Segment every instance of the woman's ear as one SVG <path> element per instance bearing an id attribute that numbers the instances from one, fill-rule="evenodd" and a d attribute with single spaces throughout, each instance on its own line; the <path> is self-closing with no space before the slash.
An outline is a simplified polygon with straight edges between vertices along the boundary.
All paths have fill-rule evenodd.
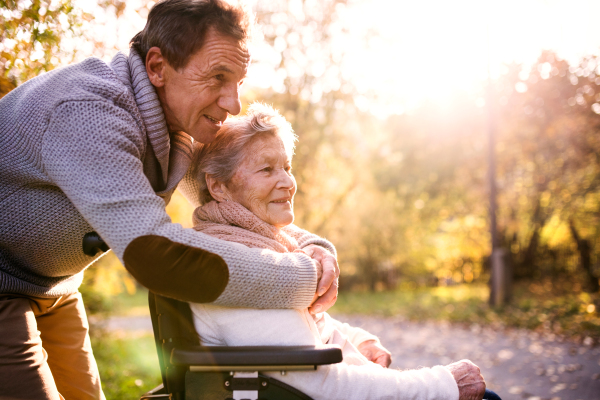
<path id="1" fill-rule="evenodd" d="M 209 174 L 205 174 L 206 184 L 207 182 L 207 187 L 211 195 L 216 201 L 220 202 L 229 201 L 230 199 L 230 194 L 225 184 L 219 181 L 213 176 Z"/>
<path id="2" fill-rule="evenodd" d="M 153 86 L 160 88 L 165 85 L 165 70 L 167 65 L 165 60 L 161 52 L 160 48 L 156 47 L 151 47 L 148 51 L 146 58 L 146 70 L 149 79 Z"/>

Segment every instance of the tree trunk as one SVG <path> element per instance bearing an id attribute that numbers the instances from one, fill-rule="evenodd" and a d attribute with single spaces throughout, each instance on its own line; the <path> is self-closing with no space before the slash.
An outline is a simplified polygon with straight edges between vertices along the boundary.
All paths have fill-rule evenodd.
<path id="1" fill-rule="evenodd" d="M 533 226 L 533 230 L 527 247 L 524 251 L 523 257 L 521 258 L 520 267 L 522 276 L 529 277 L 533 277 L 535 269 L 536 254 L 538 249 L 540 234 L 541 229 L 544 227 L 546 219 L 546 215 L 542 215 L 542 211 L 538 197 L 537 203 L 531 221 Z"/>
<path id="2" fill-rule="evenodd" d="M 587 279 L 587 287 L 588 291 L 594 293 L 600 291 L 600 285 L 598 281 L 598 278 L 593 275 L 591 261 L 591 246 L 589 241 L 580 237 L 575 227 L 572 218 L 569 222 L 570 230 L 574 240 L 576 241 L 580 257 L 580 264 L 586 275 Z"/>
<path id="3" fill-rule="evenodd" d="M 366 257 L 360 257 L 359 262 L 364 278 L 369 288 L 370 292 L 376 292 L 377 287 L 377 283 L 379 279 L 377 264 L 375 260 L 371 257 L 367 255 Z"/>

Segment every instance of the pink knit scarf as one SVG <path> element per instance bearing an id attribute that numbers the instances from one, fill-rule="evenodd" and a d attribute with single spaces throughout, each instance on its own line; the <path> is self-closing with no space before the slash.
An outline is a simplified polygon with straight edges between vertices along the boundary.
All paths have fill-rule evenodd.
<path id="1" fill-rule="evenodd" d="M 242 205 L 232 201 L 219 203 L 215 200 L 195 209 L 193 216 L 194 229 L 214 237 L 224 240 L 239 243 L 252 248 L 269 249 L 281 253 L 292 252 L 299 248 L 296 240 L 282 230 L 262 220 Z"/>

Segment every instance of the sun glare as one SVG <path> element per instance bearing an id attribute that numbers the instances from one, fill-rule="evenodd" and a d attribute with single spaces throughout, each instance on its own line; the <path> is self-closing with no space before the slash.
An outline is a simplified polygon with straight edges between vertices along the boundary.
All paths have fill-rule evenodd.
<path id="1" fill-rule="evenodd" d="M 583 55 L 597 52 L 600 45 L 600 26 L 592 17 L 600 14 L 600 2 L 578 1 L 509 0 L 505 1 L 458 0 L 454 1 L 398 1 L 378 0 L 357 5 L 354 10 L 354 23 L 362 23 L 375 27 L 380 36 L 370 39 L 366 48 L 354 52 L 352 62 L 348 63 L 352 76 L 390 103 L 399 103 L 398 109 L 408 110 L 426 99 L 440 102 L 451 101 L 453 96 L 460 91 L 474 93 L 481 90 L 481 82 L 486 79 L 489 66 L 492 77 L 498 76 L 503 63 L 515 62 L 528 64 L 534 62 L 543 49 L 555 50 L 561 57 L 575 61 Z"/>
<path id="2" fill-rule="evenodd" d="M 594 17 L 600 14 L 600 2 L 592 0 L 515 0 L 493 1 L 471 0 L 371 0 L 350 0 L 346 6 L 337 7 L 337 19 L 331 34 L 331 45 L 340 59 L 333 60 L 337 67 L 331 68 L 330 60 L 320 59 L 320 43 L 312 43 L 305 54 L 296 54 L 294 59 L 301 61 L 280 69 L 281 52 L 288 50 L 294 52 L 295 43 L 312 40 L 295 32 L 277 37 L 273 47 L 259 41 L 253 47 L 253 62 L 246 87 L 271 88 L 279 93 L 284 91 L 283 79 L 301 75 L 308 69 L 313 76 L 321 77 L 322 84 L 315 89 L 318 93 L 306 93 L 306 98 L 318 101 L 321 92 L 340 89 L 343 82 L 350 82 L 356 92 L 355 102 L 361 108 L 382 116 L 407 112 L 427 100 L 442 104 L 452 101 L 457 93 L 466 93 L 481 102 L 482 83 L 487 77 L 488 67 L 493 78 L 502 72 L 502 64 L 513 62 L 528 64 L 534 62 L 543 49 L 553 50 L 568 61 L 577 61 L 582 55 L 598 53 L 600 46 L 600 26 Z M 111 18 L 91 0 L 79 0 L 78 4 L 97 19 L 90 27 L 109 47 L 126 51 L 131 37 L 144 26 L 146 15 L 138 11 L 145 2 L 138 0 L 128 2 L 125 12 L 118 21 Z M 289 11 L 301 20 L 303 16 L 301 1 L 291 0 Z M 84 49 L 82 56 L 94 50 Z M 102 56 L 109 59 L 113 55 L 108 53 Z"/>

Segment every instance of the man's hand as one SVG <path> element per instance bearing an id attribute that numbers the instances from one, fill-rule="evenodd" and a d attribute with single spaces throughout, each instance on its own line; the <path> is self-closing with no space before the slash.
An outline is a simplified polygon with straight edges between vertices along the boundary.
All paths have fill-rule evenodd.
<path id="1" fill-rule="evenodd" d="M 316 295 L 318 297 L 309 309 L 310 313 L 314 314 L 325 311 L 336 303 L 338 291 L 338 279 L 340 272 L 336 258 L 321 246 L 315 245 L 310 245 L 301 249 L 314 260 L 317 266 L 317 275 L 318 283 Z"/>
<path id="2" fill-rule="evenodd" d="M 485 381 L 477 366 L 469 360 L 462 360 L 445 366 L 452 374 L 457 384 L 459 391 L 459 400 L 482 400 L 486 387 Z"/>
<path id="3" fill-rule="evenodd" d="M 363 355 L 370 361 L 380 365 L 384 367 L 384 368 L 388 368 L 391 363 L 391 353 L 381 345 L 378 341 L 374 340 L 369 340 L 359 344 L 358 349 L 362 355 Z"/>

